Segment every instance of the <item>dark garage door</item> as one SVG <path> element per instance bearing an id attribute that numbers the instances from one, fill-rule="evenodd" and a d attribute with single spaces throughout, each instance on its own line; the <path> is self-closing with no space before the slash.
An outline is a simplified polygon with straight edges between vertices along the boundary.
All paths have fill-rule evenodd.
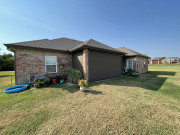
<path id="1" fill-rule="evenodd" d="M 107 53 L 103 52 L 89 51 L 89 81 L 94 81 L 107 79 L 121 76 L 122 74 L 122 70 L 121 66 L 122 56 L 120 55 Z"/>

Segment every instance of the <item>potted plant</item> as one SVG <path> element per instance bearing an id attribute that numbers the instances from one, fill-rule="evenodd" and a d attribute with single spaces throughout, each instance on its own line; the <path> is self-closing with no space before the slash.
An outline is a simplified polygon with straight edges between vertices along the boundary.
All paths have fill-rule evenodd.
<path id="1" fill-rule="evenodd" d="M 43 81 L 45 82 L 42 82 L 43 87 L 47 87 L 49 83 L 48 81 Z"/>
<path id="2" fill-rule="evenodd" d="M 131 76 L 136 77 L 138 77 L 138 73 L 134 70 L 131 70 Z"/>
<path id="3" fill-rule="evenodd" d="M 60 82 L 61 84 L 64 83 L 64 79 L 61 79 Z"/>
<path id="4" fill-rule="evenodd" d="M 87 81 L 82 79 L 83 80 L 79 80 L 78 83 L 79 88 L 80 86 L 80 91 L 85 91 L 87 86 Z"/>
<path id="5" fill-rule="evenodd" d="M 35 80 L 34 88 L 35 87 L 36 88 L 40 88 L 41 86 L 41 81 L 42 80 L 39 79 Z"/>
<path id="6" fill-rule="evenodd" d="M 56 78 L 52 78 L 52 83 L 55 84 L 57 83 L 57 79 Z"/>
<path id="7" fill-rule="evenodd" d="M 66 82 L 67 80 L 67 76 L 66 75 L 62 75 L 60 78 L 59 82 L 61 83 L 61 84 Z"/>
<path id="8" fill-rule="evenodd" d="M 40 88 L 40 83 L 38 82 L 37 81 L 34 85 L 35 88 Z"/>

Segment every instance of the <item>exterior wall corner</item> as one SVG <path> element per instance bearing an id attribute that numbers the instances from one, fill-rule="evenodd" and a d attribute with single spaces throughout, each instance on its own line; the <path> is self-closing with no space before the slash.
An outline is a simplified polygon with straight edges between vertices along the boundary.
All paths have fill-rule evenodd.
<path id="1" fill-rule="evenodd" d="M 86 79 L 88 83 L 89 79 L 89 52 L 87 48 L 86 47 L 83 51 L 83 74 L 85 81 Z"/>

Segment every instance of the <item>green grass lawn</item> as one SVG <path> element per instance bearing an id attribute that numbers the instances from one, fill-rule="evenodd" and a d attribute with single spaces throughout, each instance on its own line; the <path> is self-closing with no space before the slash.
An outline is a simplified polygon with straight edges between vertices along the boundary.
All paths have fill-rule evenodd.
<path id="1" fill-rule="evenodd" d="M 7 72 L 0 72 L 0 89 L 4 89 L 11 86 L 14 86 L 15 82 L 15 76 L 14 71 L 9 71 Z M 11 84 L 11 80 L 12 78 L 12 82 Z"/>
<path id="2" fill-rule="evenodd" d="M 138 77 L 126 77 L 95 83 L 90 83 L 87 93 L 80 92 L 76 86 L 69 86 L 57 84 L 44 88 L 37 89 L 33 88 L 19 93 L 9 94 L 3 92 L 1 90 L 15 84 L 11 84 L 11 76 L 14 76 L 14 72 L 0 72 L 0 116 L 1 120 L 0 125 L 0 134 L 77 134 L 155 134 L 180 134 L 180 64 L 174 64 L 170 65 L 149 65 L 149 72 Z"/>

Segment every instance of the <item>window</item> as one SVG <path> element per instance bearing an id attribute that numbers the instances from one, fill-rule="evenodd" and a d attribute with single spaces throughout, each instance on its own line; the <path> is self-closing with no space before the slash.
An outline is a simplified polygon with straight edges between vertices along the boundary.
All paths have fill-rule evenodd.
<path id="1" fill-rule="evenodd" d="M 137 59 L 136 62 L 136 68 L 139 69 L 139 59 Z"/>
<path id="2" fill-rule="evenodd" d="M 146 68 L 146 62 L 144 60 L 144 68 Z"/>
<path id="3" fill-rule="evenodd" d="M 129 59 L 128 61 L 127 59 L 127 69 L 133 69 L 133 59 Z"/>
<path id="4" fill-rule="evenodd" d="M 49 73 L 57 73 L 57 57 L 55 56 L 46 56 L 45 59 L 45 64 L 46 72 Z"/>

